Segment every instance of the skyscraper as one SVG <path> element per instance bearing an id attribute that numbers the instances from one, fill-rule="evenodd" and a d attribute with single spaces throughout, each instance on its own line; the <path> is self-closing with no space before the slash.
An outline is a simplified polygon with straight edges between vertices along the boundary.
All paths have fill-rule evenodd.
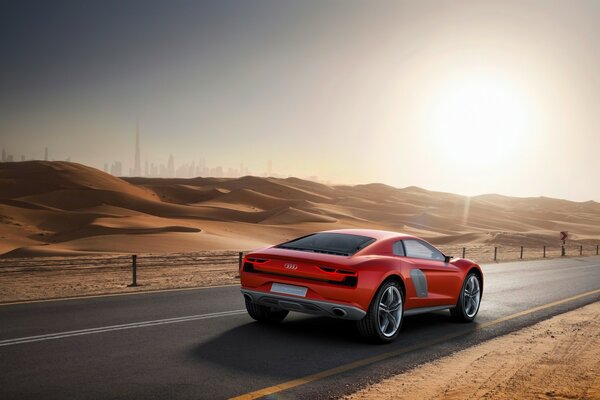
<path id="1" fill-rule="evenodd" d="M 5 148 L 3 148 L 2 153 L 2 162 L 6 162 L 6 152 Z"/>
<path id="2" fill-rule="evenodd" d="M 123 176 L 122 173 L 122 163 L 118 161 L 116 161 L 111 167 L 111 174 L 114 176 L 119 176 L 117 177 Z"/>
<path id="3" fill-rule="evenodd" d="M 45 147 L 44 158 L 45 161 L 48 161 L 48 147 Z"/>
<path id="4" fill-rule="evenodd" d="M 132 173 L 133 176 L 140 177 L 141 175 L 141 170 L 140 149 L 139 127 L 139 120 L 140 119 L 136 120 L 136 133 L 135 154 L 135 158 L 134 167 Z"/>
<path id="5" fill-rule="evenodd" d="M 168 177 L 171 177 L 169 178 L 175 177 L 175 171 L 174 158 L 172 154 L 169 155 L 167 171 L 168 173 Z"/>

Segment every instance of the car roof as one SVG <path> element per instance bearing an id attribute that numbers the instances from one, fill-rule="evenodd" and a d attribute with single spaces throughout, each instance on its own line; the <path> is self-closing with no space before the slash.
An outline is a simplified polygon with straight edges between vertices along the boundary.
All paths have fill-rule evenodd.
<path id="1" fill-rule="evenodd" d="M 323 231 L 319 233 L 334 233 L 355 235 L 371 237 L 377 240 L 393 238 L 415 238 L 414 236 L 402 233 L 390 231 L 370 229 L 338 229 L 334 230 Z"/>

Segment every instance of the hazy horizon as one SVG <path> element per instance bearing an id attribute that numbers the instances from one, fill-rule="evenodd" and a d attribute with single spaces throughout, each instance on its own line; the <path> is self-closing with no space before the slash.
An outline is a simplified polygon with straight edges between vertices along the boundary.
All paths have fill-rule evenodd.
<path id="1" fill-rule="evenodd" d="M 280 176 L 312 177 L 336 184 L 384 183 L 396 187 L 418 186 L 430 190 L 472 195 L 491 193 L 524 197 L 545 196 L 579 201 L 600 200 L 600 136 L 599 132 L 600 72 L 600 3 L 592 1 L 562 2 L 535 1 L 481 2 L 320 2 L 242 1 L 220 2 L 154 1 L 58 2 L 8 1 L 0 5 L 0 49 L 3 55 L 0 74 L 0 146 L 16 157 L 44 159 L 44 147 L 49 147 L 50 159 L 67 159 L 104 170 L 104 164 L 122 161 L 124 176 L 134 163 L 136 118 L 140 120 L 141 160 L 166 165 L 171 153 L 179 164 L 205 160 L 207 165 L 237 168 L 243 163 L 255 176 L 264 174 L 269 159 Z"/>

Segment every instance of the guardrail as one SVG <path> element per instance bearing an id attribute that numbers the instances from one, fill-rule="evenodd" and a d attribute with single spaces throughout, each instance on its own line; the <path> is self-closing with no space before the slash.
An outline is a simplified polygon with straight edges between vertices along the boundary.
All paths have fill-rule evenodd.
<path id="1" fill-rule="evenodd" d="M 478 245 L 469 247 L 463 246 L 448 246 L 442 245 L 437 247 L 445 253 L 455 257 L 468 258 L 480 263 L 494 261 L 492 262 L 554 258 L 568 256 L 600 255 L 600 245 L 595 245 L 564 245 L 548 246 L 544 245 L 538 246 L 500 246 Z"/>
<path id="2" fill-rule="evenodd" d="M 153 254 L 121 255 L 15 258 L 0 259 L 0 302 L 45 298 L 66 297 L 146 290 L 179 288 L 233 284 L 239 282 L 238 275 L 239 251 L 204 251 L 191 253 Z M 135 278 L 133 275 L 135 258 Z"/>
<path id="3" fill-rule="evenodd" d="M 119 255 L 0 259 L 0 302 L 40 298 L 62 297 L 141 290 L 179 288 L 233 284 L 238 283 L 240 265 L 244 253 L 237 251 L 204 251 L 191 253 Z M 491 246 L 485 245 L 453 246 L 437 245 L 445 254 L 472 259 L 479 263 L 550 258 L 559 258 L 563 255 L 574 256 L 599 255 L 600 245 L 582 245 L 554 246 Z"/>

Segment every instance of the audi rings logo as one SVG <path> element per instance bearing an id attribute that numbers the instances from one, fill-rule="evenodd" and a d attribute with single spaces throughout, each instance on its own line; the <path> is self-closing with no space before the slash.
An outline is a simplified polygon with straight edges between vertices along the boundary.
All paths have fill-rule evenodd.
<path id="1" fill-rule="evenodd" d="M 291 270 L 295 270 L 299 268 L 298 267 L 296 264 L 290 263 L 285 263 L 284 266 L 284 268 Z"/>

